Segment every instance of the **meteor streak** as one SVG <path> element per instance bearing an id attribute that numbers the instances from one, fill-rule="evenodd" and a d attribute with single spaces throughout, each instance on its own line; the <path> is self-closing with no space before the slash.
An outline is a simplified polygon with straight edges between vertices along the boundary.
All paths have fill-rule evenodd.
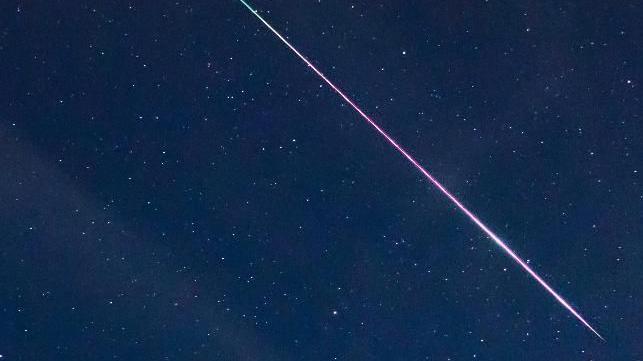
<path id="1" fill-rule="evenodd" d="M 349 105 L 400 153 L 464 214 L 474 223 L 498 246 L 518 264 L 565 308 L 585 326 L 603 341 L 605 340 L 573 307 L 546 282 L 502 240 L 491 230 L 475 215 L 467 208 L 449 191 L 435 178 L 413 157 L 400 145 L 382 128 L 373 120 L 351 99 L 339 88 L 332 82 L 284 37 L 244 0 L 238 0 L 254 15 L 280 40 L 306 64 L 317 75 L 329 86 Z"/>

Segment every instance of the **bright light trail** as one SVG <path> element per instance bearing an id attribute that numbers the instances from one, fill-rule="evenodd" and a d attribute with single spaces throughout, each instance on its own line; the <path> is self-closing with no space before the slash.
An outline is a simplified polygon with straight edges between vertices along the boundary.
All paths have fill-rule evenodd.
<path id="1" fill-rule="evenodd" d="M 289 48 L 348 104 L 382 136 L 398 151 L 453 203 L 462 212 L 472 221 L 507 254 L 517 263 L 548 292 L 565 308 L 584 325 L 603 341 L 605 340 L 574 308 L 547 283 L 524 261 L 512 250 L 507 245 L 476 216 L 468 209 L 450 192 L 406 151 L 384 130 L 374 121 L 352 100 L 340 89 L 332 82 L 285 38 L 261 16 L 245 0 L 238 0 L 247 8 L 271 31 Z"/>

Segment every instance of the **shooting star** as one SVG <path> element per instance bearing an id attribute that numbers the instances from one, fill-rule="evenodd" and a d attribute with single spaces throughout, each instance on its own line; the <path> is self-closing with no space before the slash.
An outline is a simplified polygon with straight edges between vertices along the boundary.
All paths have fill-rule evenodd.
<path id="1" fill-rule="evenodd" d="M 586 327 L 602 340 L 606 341 L 574 308 L 545 281 L 501 239 L 474 214 L 467 208 L 414 158 L 400 145 L 382 128 L 373 120 L 350 98 L 337 86 L 330 80 L 283 36 L 254 9 L 245 0 L 239 0 L 250 12 L 310 68 L 368 123 L 383 137 L 421 173 L 466 216 L 475 224 L 498 246 L 520 266 L 564 307 Z"/>

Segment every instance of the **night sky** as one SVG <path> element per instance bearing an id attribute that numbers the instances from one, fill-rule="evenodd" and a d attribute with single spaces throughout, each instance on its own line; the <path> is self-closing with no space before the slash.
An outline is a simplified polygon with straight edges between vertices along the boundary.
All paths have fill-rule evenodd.
<path id="1" fill-rule="evenodd" d="M 479 1 L 254 0 L 251 4 L 343 89 L 555 288 L 608 340 L 603 343 L 540 287 L 296 57 L 238 1 L 59 1 L 3 1 L 0 7 L 0 356 L 1 360 L 589 360 L 643 360 L 643 43 L 642 8 L 639 2 Z"/>

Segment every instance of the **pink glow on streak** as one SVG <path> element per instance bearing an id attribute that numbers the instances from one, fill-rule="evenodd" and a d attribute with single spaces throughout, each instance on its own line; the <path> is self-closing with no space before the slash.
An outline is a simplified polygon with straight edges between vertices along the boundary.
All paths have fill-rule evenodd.
<path id="1" fill-rule="evenodd" d="M 582 316 L 534 271 L 492 231 L 476 216 L 469 210 L 435 178 L 423 167 L 373 120 L 353 101 L 340 89 L 332 82 L 289 42 L 248 4 L 244 0 L 240 0 L 251 12 L 309 67 L 364 119 L 411 163 L 416 168 L 448 198 L 472 221 L 490 238 L 515 261 L 562 305 L 584 325 L 603 341 L 605 340 Z"/>

